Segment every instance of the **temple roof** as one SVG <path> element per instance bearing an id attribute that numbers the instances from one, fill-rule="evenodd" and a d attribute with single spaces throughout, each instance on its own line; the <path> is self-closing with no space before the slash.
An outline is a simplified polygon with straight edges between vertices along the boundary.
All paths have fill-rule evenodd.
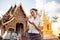
<path id="1" fill-rule="evenodd" d="M 15 3 L 14 7 L 11 6 L 8 11 L 7 11 L 5 15 L 3 15 L 2 20 L 3 20 L 2 23 L 4 20 L 4 24 L 5 23 L 11 20 L 14 16 L 14 13 L 18 11 L 23 12 L 22 14 L 23 14 L 25 18 L 26 16 L 26 15 L 21 4 L 17 6 L 16 5 Z M 12 14 L 13 16 L 11 16 Z M 18 9 L 20 10 L 17 10 Z"/>
<path id="2" fill-rule="evenodd" d="M 24 16 L 26 16 L 26 15 L 21 3 L 15 8 L 15 13 L 17 9 L 20 9 L 23 13 Z"/>

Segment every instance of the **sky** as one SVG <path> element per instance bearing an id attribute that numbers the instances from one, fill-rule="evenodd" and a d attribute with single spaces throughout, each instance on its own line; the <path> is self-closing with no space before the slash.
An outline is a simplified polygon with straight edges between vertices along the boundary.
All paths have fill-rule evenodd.
<path id="1" fill-rule="evenodd" d="M 16 3 L 17 6 L 21 3 L 24 10 L 27 14 L 28 16 L 30 12 L 29 12 L 31 8 L 36 8 L 35 1 L 36 0 L 31 1 L 33 0 L 0 0 L 0 17 L 2 17 L 2 15 L 3 15 L 7 12 L 10 7 L 15 5 Z"/>
<path id="2" fill-rule="evenodd" d="M 2 15 L 3 15 L 7 12 L 10 7 L 16 5 L 14 4 L 19 5 L 21 3 L 23 8 L 27 15 L 30 15 L 30 10 L 31 8 L 35 8 L 38 9 L 39 13 L 42 9 L 44 9 L 47 15 L 50 19 L 54 16 L 60 13 L 60 0 L 0 0 L 0 17 L 2 17 Z M 41 13 L 40 12 L 40 14 L 41 14 Z"/>

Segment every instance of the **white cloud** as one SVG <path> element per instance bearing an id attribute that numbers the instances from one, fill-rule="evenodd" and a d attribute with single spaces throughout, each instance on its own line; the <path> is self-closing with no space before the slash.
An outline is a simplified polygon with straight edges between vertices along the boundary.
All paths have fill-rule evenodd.
<path id="1" fill-rule="evenodd" d="M 36 0 L 36 7 L 39 11 L 40 10 L 44 8 L 46 13 L 50 18 L 51 20 L 51 18 L 59 13 L 60 13 L 60 4 L 55 1 L 52 1 L 47 3 L 45 2 L 46 0 L 45 1 L 41 0 Z"/>
<path id="2" fill-rule="evenodd" d="M 45 10 L 49 17 L 54 16 L 58 14 L 60 10 L 59 11 L 60 7 L 60 4 L 56 3 L 58 2 L 53 1 L 51 2 L 47 2 L 49 3 L 45 4 Z"/>
<path id="3" fill-rule="evenodd" d="M 39 10 L 43 9 L 44 4 L 43 6 L 44 3 L 43 0 L 35 0 L 36 2 L 36 8 Z"/>

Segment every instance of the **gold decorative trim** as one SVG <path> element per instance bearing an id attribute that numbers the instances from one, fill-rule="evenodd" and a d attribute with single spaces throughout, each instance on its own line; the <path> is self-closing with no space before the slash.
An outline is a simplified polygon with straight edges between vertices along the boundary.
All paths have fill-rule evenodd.
<path id="1" fill-rule="evenodd" d="M 5 25 L 9 23 L 15 19 L 15 17 L 12 18 L 12 19 L 5 23 L 2 24 Z"/>

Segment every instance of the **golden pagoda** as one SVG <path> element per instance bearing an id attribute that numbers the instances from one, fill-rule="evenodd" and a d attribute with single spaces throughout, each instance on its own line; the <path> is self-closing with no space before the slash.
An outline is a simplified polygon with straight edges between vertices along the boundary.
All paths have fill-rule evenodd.
<path id="1" fill-rule="evenodd" d="M 58 29 L 58 34 L 60 34 L 60 26 Z"/>
<path id="2" fill-rule="evenodd" d="M 54 36 L 53 33 L 51 26 L 52 27 L 51 25 L 53 23 L 50 21 L 49 20 L 46 15 L 47 14 L 43 13 L 43 18 L 42 16 L 43 22 L 43 37 L 53 37 Z"/>

